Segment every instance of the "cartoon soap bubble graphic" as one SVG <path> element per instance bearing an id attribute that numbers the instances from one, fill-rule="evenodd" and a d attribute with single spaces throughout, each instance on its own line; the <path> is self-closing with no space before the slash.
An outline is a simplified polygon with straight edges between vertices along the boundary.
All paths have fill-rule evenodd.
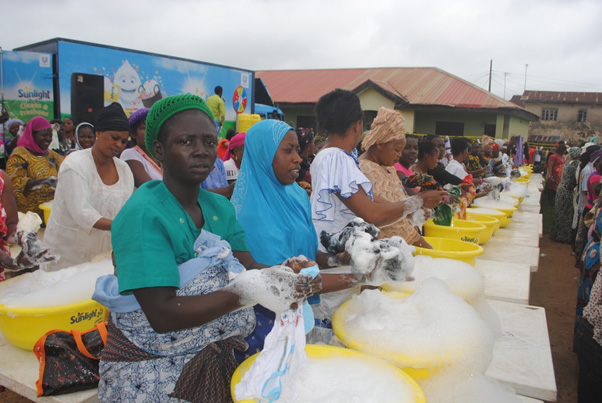
<path id="1" fill-rule="evenodd" d="M 119 101 L 124 108 L 131 108 L 138 95 L 138 89 L 141 84 L 141 81 L 137 73 L 127 60 L 126 60 L 120 68 L 116 71 L 113 82 L 116 85 L 120 87 L 119 97 Z"/>

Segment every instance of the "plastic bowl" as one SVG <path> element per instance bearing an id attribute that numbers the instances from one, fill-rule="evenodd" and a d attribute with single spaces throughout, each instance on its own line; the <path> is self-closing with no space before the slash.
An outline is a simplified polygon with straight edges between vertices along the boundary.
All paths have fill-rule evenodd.
<path id="1" fill-rule="evenodd" d="M 440 356 L 436 355 L 430 356 L 407 356 L 391 351 L 372 348 L 354 339 L 352 335 L 348 334 L 345 324 L 345 319 L 349 314 L 350 299 L 335 311 L 332 321 L 332 327 L 335 334 L 343 344 L 349 348 L 360 351 L 383 358 L 395 364 L 415 380 L 420 381 L 428 379 L 432 373 L 436 373 L 441 368 L 447 365 L 463 353 L 462 351 L 449 351 L 444 355 Z M 408 294 L 392 292 L 387 292 L 388 295 L 397 298 L 407 298 Z M 423 367 L 423 362 L 431 362 L 430 369 Z"/>
<path id="2" fill-rule="evenodd" d="M 50 202 L 43 203 L 39 205 L 39 208 L 43 211 L 43 215 L 44 222 L 47 226 L 48 224 L 48 223 L 51 211 L 52 204 L 51 200 Z"/>
<path id="3" fill-rule="evenodd" d="M 487 216 L 477 215 L 467 212 L 466 215 L 467 221 L 474 222 L 478 223 L 485 226 L 487 228 L 481 234 L 479 245 L 483 245 L 490 239 L 493 234 L 496 227 L 499 228 L 499 220 L 496 218 Z"/>
<path id="4" fill-rule="evenodd" d="M 89 299 L 81 302 L 65 305 L 46 307 L 9 307 L 0 304 L 0 330 L 6 339 L 15 346 L 28 350 L 32 350 L 37 340 L 50 330 L 87 330 L 106 320 L 108 309 L 94 300 Z"/>
<path id="5" fill-rule="evenodd" d="M 434 248 L 432 249 L 416 247 L 416 255 L 421 254 L 431 256 L 435 258 L 445 258 L 459 260 L 467 263 L 473 266 L 476 264 L 476 258 L 484 253 L 484 249 L 480 246 L 476 244 L 448 238 L 425 237 L 424 239 Z"/>
<path id="6" fill-rule="evenodd" d="M 527 184 L 531 183 L 530 179 L 526 178 L 524 178 L 520 177 L 522 178 L 517 178 L 514 182 L 518 183 Z"/>
<path id="7" fill-rule="evenodd" d="M 424 234 L 428 237 L 435 237 L 455 239 L 457 240 L 479 244 L 483 232 L 486 231 L 486 227 L 482 224 L 477 223 L 472 221 L 460 220 L 453 218 L 450 226 L 437 225 L 431 219 L 424 223 Z"/>
<path id="8" fill-rule="evenodd" d="M 383 360 L 373 356 L 357 351 L 339 347 L 324 345 L 306 345 L 305 350 L 309 358 L 329 359 L 327 358 L 347 358 L 350 360 L 360 360 L 368 365 L 372 365 L 387 371 L 391 371 L 399 378 L 400 382 L 408 384 L 415 392 L 415 403 L 426 403 L 425 395 L 419 385 L 407 373 Z M 234 403 L 253 403 L 253 400 L 237 400 L 235 396 L 235 387 L 241 381 L 243 376 L 252 365 L 259 353 L 257 353 L 246 360 L 236 369 L 232 377 L 231 384 L 231 392 Z M 339 385 L 344 386 L 344 382 Z"/>
<path id="9" fill-rule="evenodd" d="M 514 206 L 516 209 L 520 205 L 520 201 L 515 197 L 506 194 L 506 195 L 502 193 L 501 195 L 500 193 L 500 198 L 499 202 L 503 204 L 510 204 Z"/>
<path id="10" fill-rule="evenodd" d="M 500 223 L 502 219 L 506 217 L 506 214 L 498 210 L 485 208 L 466 208 L 466 212 L 471 214 L 471 216 L 478 217 L 484 217 L 495 218 L 498 222 L 494 225 L 493 234 L 500 228 Z"/>
<path id="11" fill-rule="evenodd" d="M 494 209 L 499 211 L 505 214 L 505 218 L 504 216 L 500 221 L 500 228 L 503 228 L 509 225 L 512 219 L 513 215 L 513 213 L 518 210 L 517 209 L 516 207 L 510 208 L 505 207 L 501 207 L 481 206 L 489 210 Z M 473 202 L 472 207 L 478 208 L 482 207 Z M 474 201 L 478 203 L 478 199 Z"/>
<path id="12" fill-rule="evenodd" d="M 380 287 L 383 291 L 401 293 L 411 295 L 421 286 L 422 282 L 429 278 L 438 278 L 446 283 L 452 293 L 461 297 L 470 305 L 474 307 L 477 312 L 484 296 L 484 279 L 477 269 L 464 262 L 456 262 L 451 269 L 449 266 L 448 259 L 432 258 L 427 258 L 422 265 L 417 265 L 413 273 L 415 281 L 394 281 L 382 284 Z M 425 267 L 433 268 L 433 266 L 444 267 L 447 269 L 440 272 L 440 277 L 435 276 L 429 277 L 423 273 L 418 272 L 420 266 Z"/>

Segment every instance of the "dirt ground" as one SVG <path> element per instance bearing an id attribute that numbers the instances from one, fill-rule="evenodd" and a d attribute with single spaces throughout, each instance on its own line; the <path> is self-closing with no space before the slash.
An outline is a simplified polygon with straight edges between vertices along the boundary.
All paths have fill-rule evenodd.
<path id="1" fill-rule="evenodd" d="M 574 266 L 574 259 L 570 254 L 570 245 L 559 244 L 549 240 L 547 233 L 540 241 L 540 247 L 541 253 L 538 272 L 532 273 L 531 282 L 530 305 L 545 307 L 546 312 L 558 393 L 556 402 L 563 403 L 572 403 L 577 402 L 577 361 L 576 356 L 572 351 L 572 337 L 577 289 L 577 277 L 578 271 Z M 0 394 L 0 402 L 13 403 L 29 402 L 30 401 L 8 390 Z"/>
<path id="2" fill-rule="evenodd" d="M 570 246 L 552 242 L 546 233 L 540 241 L 540 253 L 539 270 L 531 275 L 530 305 L 545 307 L 557 388 L 557 403 L 572 403 L 577 402 L 577 387 L 578 371 L 577 358 L 572 349 L 572 340 L 577 293 L 578 269 L 574 267 L 575 258 L 570 255 Z"/>

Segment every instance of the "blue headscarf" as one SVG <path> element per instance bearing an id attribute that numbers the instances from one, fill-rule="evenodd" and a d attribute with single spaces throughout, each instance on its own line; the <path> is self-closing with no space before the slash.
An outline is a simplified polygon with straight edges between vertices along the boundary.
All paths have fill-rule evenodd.
<path id="1" fill-rule="evenodd" d="M 296 183 L 289 185 L 282 185 L 276 177 L 272 165 L 276 151 L 285 135 L 294 129 L 280 120 L 265 120 L 255 124 L 247 131 L 243 161 L 231 200 L 237 214 L 237 218 L 244 228 L 251 253 L 256 261 L 268 265 L 280 264 L 287 258 L 302 254 L 311 259 L 315 259 L 318 242 L 316 233 L 311 218 L 311 208 L 309 198 L 305 190 Z"/>

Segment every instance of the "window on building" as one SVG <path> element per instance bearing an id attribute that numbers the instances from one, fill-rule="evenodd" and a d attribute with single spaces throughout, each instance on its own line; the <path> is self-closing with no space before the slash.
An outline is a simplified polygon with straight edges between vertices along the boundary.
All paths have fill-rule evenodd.
<path id="1" fill-rule="evenodd" d="M 297 119 L 297 128 L 301 127 L 306 128 L 313 128 L 315 133 L 317 125 L 316 124 L 316 120 L 315 116 L 298 116 Z"/>
<path id="2" fill-rule="evenodd" d="M 435 131 L 436 134 L 442 136 L 463 136 L 464 132 L 464 123 L 460 122 L 443 122 L 437 121 Z"/>
<path id="3" fill-rule="evenodd" d="M 558 108 L 542 108 L 542 120 L 547 120 L 556 121 L 558 116 Z"/>
<path id="4" fill-rule="evenodd" d="M 585 123 L 587 120 L 587 109 L 579 109 L 578 114 L 578 122 L 580 122 Z"/>
<path id="5" fill-rule="evenodd" d="M 491 137 L 495 137 L 496 128 L 496 124 L 485 124 L 484 130 L 484 134 L 485 134 Z"/>

